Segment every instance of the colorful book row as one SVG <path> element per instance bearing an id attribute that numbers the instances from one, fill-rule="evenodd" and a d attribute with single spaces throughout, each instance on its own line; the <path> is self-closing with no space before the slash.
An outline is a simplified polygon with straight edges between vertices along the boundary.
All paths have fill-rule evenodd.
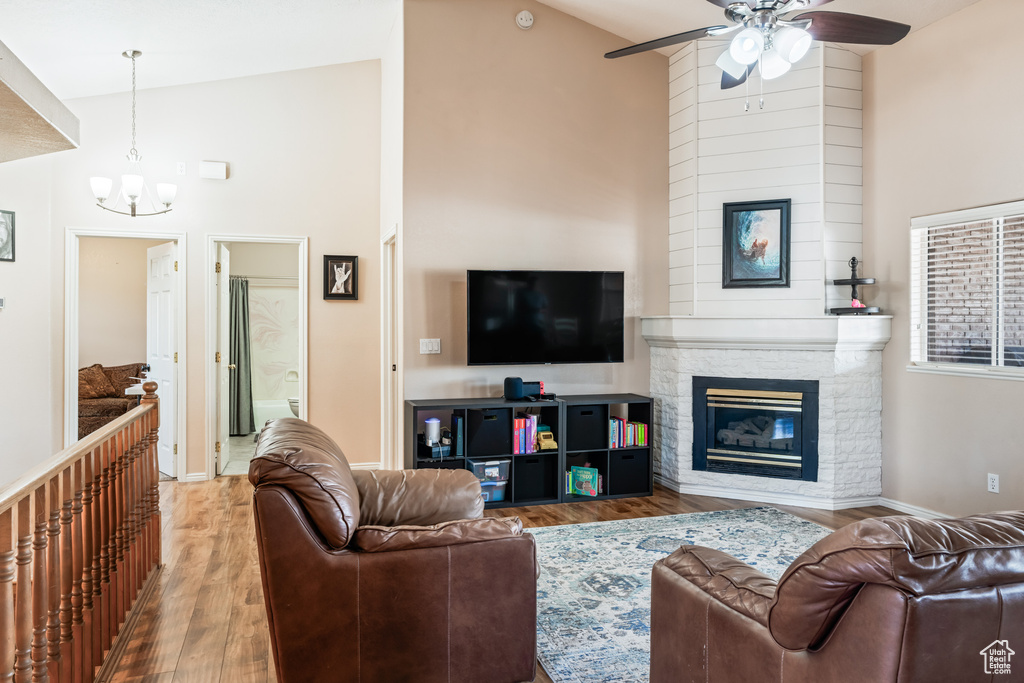
<path id="1" fill-rule="evenodd" d="M 648 429 L 646 424 L 638 422 L 628 422 L 618 417 L 610 418 L 609 443 L 609 448 L 643 447 L 648 445 Z"/>
<path id="2" fill-rule="evenodd" d="M 539 416 L 520 412 L 513 422 L 513 454 L 529 454 L 537 451 L 537 428 Z"/>

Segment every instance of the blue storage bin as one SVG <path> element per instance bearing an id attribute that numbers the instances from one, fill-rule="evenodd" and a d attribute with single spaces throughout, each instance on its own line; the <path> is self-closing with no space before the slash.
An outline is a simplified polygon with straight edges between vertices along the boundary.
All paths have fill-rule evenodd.
<path id="1" fill-rule="evenodd" d="M 493 502 L 504 501 L 505 497 L 505 491 L 508 481 L 481 481 L 482 496 L 485 502 Z"/>

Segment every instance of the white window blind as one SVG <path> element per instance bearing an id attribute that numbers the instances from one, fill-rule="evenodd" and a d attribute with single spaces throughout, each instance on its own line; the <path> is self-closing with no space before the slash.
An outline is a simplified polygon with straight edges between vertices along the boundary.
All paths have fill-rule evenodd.
<path id="1" fill-rule="evenodd" d="M 913 219 L 911 235 L 911 364 L 942 366 L 949 369 L 1013 368 L 1024 374 L 1024 201 L 943 215 Z"/>

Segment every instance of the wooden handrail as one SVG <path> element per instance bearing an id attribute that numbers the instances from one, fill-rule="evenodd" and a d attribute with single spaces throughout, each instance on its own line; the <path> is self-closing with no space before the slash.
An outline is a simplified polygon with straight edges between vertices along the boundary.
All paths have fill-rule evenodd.
<path id="1" fill-rule="evenodd" d="M 134 603 L 153 578 L 161 562 L 157 446 L 159 407 L 156 382 L 146 382 L 140 405 L 37 466 L 0 492 L 0 683 L 92 683 L 110 650 L 118 643 L 118 635 Z"/>

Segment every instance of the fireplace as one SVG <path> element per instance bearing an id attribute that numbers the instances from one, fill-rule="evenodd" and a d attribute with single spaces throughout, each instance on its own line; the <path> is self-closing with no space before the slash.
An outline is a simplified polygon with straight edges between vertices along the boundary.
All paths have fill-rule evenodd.
<path id="1" fill-rule="evenodd" d="M 818 381 L 722 378 L 693 376 L 693 470 L 812 481 L 817 481 L 818 467 Z"/>

